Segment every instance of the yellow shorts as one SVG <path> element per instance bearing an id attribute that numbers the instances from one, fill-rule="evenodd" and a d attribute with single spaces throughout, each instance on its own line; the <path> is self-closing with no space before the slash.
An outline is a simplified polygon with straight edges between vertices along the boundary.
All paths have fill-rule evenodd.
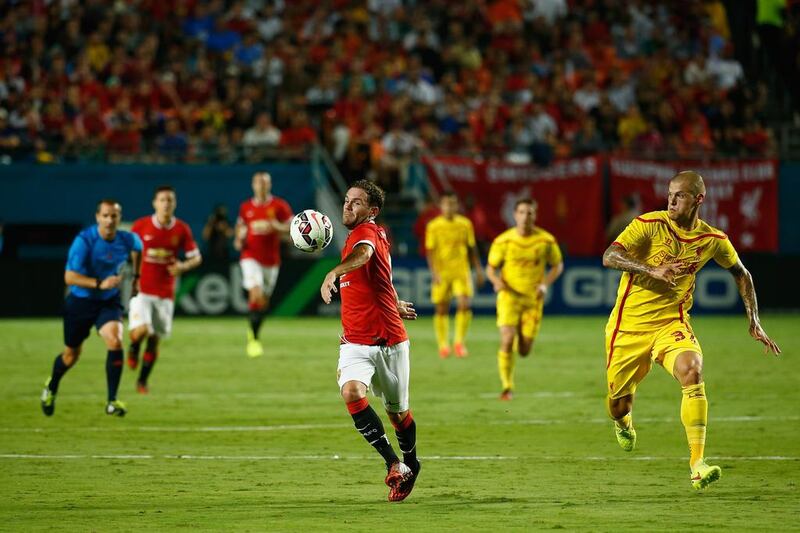
<path id="1" fill-rule="evenodd" d="M 540 326 L 542 317 L 544 301 L 542 297 L 520 297 L 508 291 L 503 290 L 497 295 L 497 327 L 510 326 L 518 328 L 522 336 L 531 339 L 535 338 L 538 333 Z"/>
<path id="2" fill-rule="evenodd" d="M 672 376 L 676 357 L 681 353 L 687 351 L 695 352 L 702 357 L 702 350 L 688 322 L 675 320 L 663 327 L 654 331 L 639 332 L 617 331 L 614 324 L 609 323 L 606 328 L 607 377 L 608 389 L 608 396 L 613 399 L 633 394 L 652 366 L 653 361 L 659 364 Z"/>
<path id="3" fill-rule="evenodd" d="M 473 295 L 473 285 L 470 271 L 464 274 L 456 276 L 443 276 L 440 283 L 432 284 L 431 289 L 431 300 L 433 304 L 445 303 L 449 303 L 453 297 L 466 297 L 471 298 Z"/>

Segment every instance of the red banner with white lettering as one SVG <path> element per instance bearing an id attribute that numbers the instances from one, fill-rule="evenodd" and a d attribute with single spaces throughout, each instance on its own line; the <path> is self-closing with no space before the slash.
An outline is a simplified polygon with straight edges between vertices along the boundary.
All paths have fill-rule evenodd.
<path id="1" fill-rule="evenodd" d="M 603 253 L 603 195 L 600 158 L 592 157 L 556 161 L 547 168 L 459 157 L 424 157 L 423 161 L 432 184 L 439 192 L 449 189 L 455 191 L 467 208 L 467 214 L 474 221 L 477 238 L 491 240 L 503 231 L 514 225 L 513 214 L 515 200 L 524 197 L 533 197 L 538 203 L 537 225 L 553 234 L 566 254 L 577 256 L 597 255 Z"/>
<path id="2" fill-rule="evenodd" d="M 666 209 L 669 180 L 680 171 L 690 169 L 702 174 L 706 187 L 706 197 L 700 211 L 700 218 L 727 234 L 738 251 L 778 252 L 778 179 L 777 160 L 755 160 L 712 163 L 703 163 L 687 161 L 667 162 L 611 157 L 609 161 L 611 202 L 614 207 L 619 206 L 628 198 L 638 195 L 642 212 Z"/>

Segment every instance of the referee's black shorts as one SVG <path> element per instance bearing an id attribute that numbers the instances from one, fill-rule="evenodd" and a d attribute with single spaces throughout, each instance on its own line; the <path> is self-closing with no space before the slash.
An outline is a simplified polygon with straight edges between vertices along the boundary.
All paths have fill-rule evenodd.
<path id="1" fill-rule="evenodd" d="M 65 347 L 78 348 L 89 335 L 93 324 L 98 331 L 108 322 L 122 320 L 123 312 L 119 294 L 105 300 L 97 300 L 78 297 L 71 294 L 65 299 L 63 327 Z"/>

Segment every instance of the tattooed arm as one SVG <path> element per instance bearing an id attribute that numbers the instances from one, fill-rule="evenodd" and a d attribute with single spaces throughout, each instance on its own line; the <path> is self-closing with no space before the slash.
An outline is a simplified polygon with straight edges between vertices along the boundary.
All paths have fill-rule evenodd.
<path id="1" fill-rule="evenodd" d="M 765 345 L 765 354 L 772 350 L 776 355 L 782 352 L 775 342 L 771 340 L 761 326 L 758 314 L 758 308 L 757 299 L 751 274 L 749 272 L 739 259 L 735 265 L 728 269 L 734 278 L 740 294 L 743 300 L 749 322 L 749 332 L 752 337 Z"/>
<path id="2" fill-rule="evenodd" d="M 603 265 L 608 268 L 612 268 L 631 273 L 643 274 L 657 280 L 666 281 L 670 286 L 675 286 L 674 277 L 679 273 L 680 265 L 676 263 L 668 263 L 657 266 L 651 266 L 635 258 L 624 248 L 617 244 L 613 244 L 608 247 L 603 256 Z"/>

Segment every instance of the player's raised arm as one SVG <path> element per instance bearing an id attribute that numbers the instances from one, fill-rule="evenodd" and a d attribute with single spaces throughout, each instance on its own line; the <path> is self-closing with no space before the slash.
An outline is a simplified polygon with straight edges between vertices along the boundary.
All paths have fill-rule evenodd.
<path id="1" fill-rule="evenodd" d="M 746 312 L 749 322 L 749 332 L 752 337 L 765 345 L 765 353 L 771 351 L 777 355 L 781 353 L 781 351 L 777 344 L 772 340 L 769 337 L 761 326 L 758 311 L 757 298 L 751 274 L 744 266 L 740 259 L 728 270 L 734 278 L 745 306 Z"/>
<path id="2" fill-rule="evenodd" d="M 603 255 L 603 267 L 612 268 L 626 272 L 643 274 L 658 280 L 666 282 L 671 286 L 675 286 L 674 277 L 680 273 L 680 265 L 676 263 L 668 263 L 656 266 L 651 266 L 633 257 L 624 247 L 614 243 L 607 248 Z"/>
<path id="3" fill-rule="evenodd" d="M 342 275 L 357 269 L 366 264 L 370 259 L 374 252 L 372 246 L 366 243 L 359 243 L 347 257 L 327 274 L 321 286 L 320 291 L 323 301 L 328 305 L 331 301 L 332 292 L 338 292 L 335 283 L 338 278 Z"/>

